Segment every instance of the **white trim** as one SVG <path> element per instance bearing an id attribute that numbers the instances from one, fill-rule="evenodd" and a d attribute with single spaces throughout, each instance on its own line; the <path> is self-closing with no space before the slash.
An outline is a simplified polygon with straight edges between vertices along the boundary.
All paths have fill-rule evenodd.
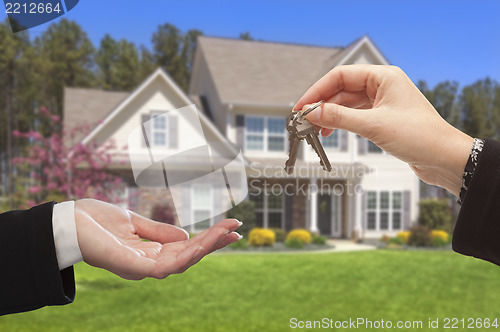
<path id="1" fill-rule="evenodd" d="M 245 115 L 244 140 L 244 151 L 249 152 L 268 152 L 272 153 L 287 152 L 287 144 L 288 137 L 287 132 L 285 128 L 282 134 L 273 133 L 269 133 L 268 125 L 269 119 L 276 119 L 283 120 L 286 126 L 286 121 L 283 117 L 273 116 Z M 251 132 L 247 131 L 247 123 L 250 118 L 263 119 L 263 132 Z M 262 136 L 263 141 L 263 145 L 262 149 L 249 149 L 247 143 L 247 135 Z M 284 150 L 269 150 L 268 137 L 283 137 L 284 141 Z"/>
<path id="2" fill-rule="evenodd" d="M 165 148 L 169 146 L 168 128 L 169 124 L 169 120 L 168 113 L 165 112 L 167 111 L 160 112 L 162 111 L 152 111 L 151 114 L 151 120 L 150 125 L 151 137 L 150 148 L 159 147 Z M 159 120 L 154 119 L 158 117 L 160 117 L 165 120 L 165 128 L 163 129 L 156 129 L 155 126 L 155 122 Z M 164 135 L 164 144 L 156 144 L 155 141 L 155 135 L 156 133 L 160 133 Z"/>
<path id="3" fill-rule="evenodd" d="M 112 121 L 116 118 L 118 114 L 151 84 L 157 77 L 161 77 L 164 81 L 182 101 L 187 106 L 193 104 L 172 79 L 159 67 L 124 100 L 110 113 L 105 117 L 103 121 L 96 126 L 87 136 L 82 139 L 82 144 L 86 144 L 92 141 L 97 135 L 104 128 Z M 227 142 L 227 139 L 221 134 L 210 120 L 200 111 L 198 113 L 202 123 L 206 125 L 210 131 L 215 134 L 215 136 L 223 142 Z M 238 155 L 238 152 L 231 145 L 227 145 L 230 150 Z"/>
<path id="4" fill-rule="evenodd" d="M 331 214 L 330 218 L 331 224 L 331 233 L 330 235 L 334 237 L 341 237 L 342 235 L 342 222 L 341 218 L 342 200 L 342 195 L 337 195 L 334 193 L 330 193 L 331 199 Z M 336 222 L 338 225 L 338 229 L 336 233 L 334 230 L 334 226 Z"/>
<path id="5" fill-rule="evenodd" d="M 269 213 L 277 212 L 281 214 L 280 228 L 284 230 L 285 222 L 284 224 L 285 210 L 285 194 L 278 195 L 281 196 L 281 208 L 269 208 L 269 197 L 274 194 L 266 192 L 265 188 L 261 188 L 259 197 L 262 194 L 262 208 L 255 208 L 255 213 L 261 213 L 263 218 L 262 223 L 262 228 L 269 228 Z M 251 194 L 249 192 L 249 197 Z"/>
<path id="6" fill-rule="evenodd" d="M 322 145 L 325 150 L 334 151 L 340 151 L 341 141 L 341 136 L 338 131 L 339 130 L 335 130 L 330 136 L 326 137 L 320 135 L 320 140 Z M 331 137 L 331 135 L 336 135 L 337 137 L 337 146 L 335 147 L 326 146 L 323 141 Z"/>
<path id="7" fill-rule="evenodd" d="M 380 188 L 376 189 L 366 189 L 366 200 L 365 204 L 366 222 L 366 227 L 365 232 L 388 232 L 403 231 L 404 204 L 403 200 L 404 198 L 404 190 L 398 189 L 389 189 Z M 381 212 L 388 212 L 388 225 L 387 229 L 381 229 L 380 225 L 381 223 L 380 216 Z M 376 194 L 376 205 L 375 209 L 368 207 L 368 193 L 375 192 Z M 397 192 L 401 194 L 400 209 L 393 209 L 393 194 Z M 388 199 L 388 208 L 381 209 L 381 192 L 386 192 L 389 194 Z M 393 223 L 393 212 L 400 212 L 400 228 L 394 230 Z M 375 212 L 375 229 L 368 229 L 368 213 Z"/>
<path id="8" fill-rule="evenodd" d="M 284 217 L 285 213 L 284 209 L 285 201 L 285 195 L 283 192 L 280 196 L 281 196 L 281 208 L 269 208 L 269 204 L 268 199 L 272 193 L 269 195 L 265 195 L 266 197 L 264 205 L 267 212 L 265 213 L 266 217 L 266 224 L 265 228 L 269 228 L 269 213 L 275 213 L 277 212 L 281 214 L 280 227 L 278 228 L 284 229 Z"/>
<path id="9" fill-rule="evenodd" d="M 317 219 L 318 211 L 317 202 L 318 190 L 314 190 L 309 192 L 309 198 L 311 206 L 310 215 L 310 231 L 315 233 L 319 232 L 318 225 L 318 217 Z M 310 186 L 311 188 L 316 187 L 317 189 L 317 179 L 313 176 L 310 180 Z"/>
<path id="10" fill-rule="evenodd" d="M 196 210 L 205 210 L 209 211 L 209 215 L 211 216 L 213 215 L 213 203 L 214 199 L 213 194 L 213 188 L 207 185 L 200 184 L 198 185 L 193 185 L 190 187 L 190 191 L 191 213 L 191 220 L 195 221 L 194 216 Z M 194 198 L 194 194 L 195 188 L 208 188 L 209 192 L 210 204 L 206 207 L 197 208 L 194 203 L 195 202 Z M 191 228 L 193 232 L 193 233 L 202 231 L 206 229 L 204 229 L 196 230 L 196 224 L 198 223 L 193 223 Z M 209 218 L 209 227 L 213 226 L 214 221 L 212 217 Z"/>
<path id="11" fill-rule="evenodd" d="M 336 65 L 337 66 L 345 64 L 349 58 L 350 59 L 363 45 L 367 45 L 368 48 L 372 51 L 375 56 L 379 60 L 381 64 L 387 65 L 391 64 L 388 61 L 382 54 L 367 35 L 365 35 L 359 40 L 357 45 L 344 56 Z"/>
<path id="12" fill-rule="evenodd" d="M 267 111 L 272 110 L 287 110 L 285 111 L 291 112 L 292 107 L 296 104 L 292 103 L 286 104 L 268 104 L 260 103 L 262 104 L 254 103 L 246 103 L 234 101 L 227 101 L 223 103 L 228 106 L 228 105 L 232 107 L 228 108 L 228 110 L 232 112 L 234 110 L 239 108 L 241 109 L 242 108 L 246 110 L 249 109 L 263 109 Z"/>

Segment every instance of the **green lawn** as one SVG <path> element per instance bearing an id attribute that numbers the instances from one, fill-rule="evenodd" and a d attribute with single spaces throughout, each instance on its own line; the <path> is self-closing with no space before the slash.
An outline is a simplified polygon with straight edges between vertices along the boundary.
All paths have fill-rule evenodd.
<path id="1" fill-rule="evenodd" d="M 61 307 L 51 307 L 32 312 L 0 317 L 0 332 L 23 331 L 238 331 L 291 331 L 289 319 L 295 317 L 301 320 L 319 320 L 325 317 L 341 320 L 355 319 L 359 317 L 375 320 L 421 320 L 427 323 L 428 318 L 467 317 L 500 318 L 500 268 L 488 263 L 444 251 L 379 251 L 366 252 L 311 254 L 218 254 L 208 257 L 182 275 L 171 276 L 165 280 L 124 281 L 102 270 L 92 268 L 81 263 L 76 266 L 77 295 L 75 304 Z M 484 331 L 498 330 L 492 327 Z"/>

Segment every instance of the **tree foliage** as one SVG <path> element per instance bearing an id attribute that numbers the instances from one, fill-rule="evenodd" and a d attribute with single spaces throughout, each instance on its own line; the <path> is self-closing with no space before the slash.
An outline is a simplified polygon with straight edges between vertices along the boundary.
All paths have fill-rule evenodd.
<path id="1" fill-rule="evenodd" d="M 101 87 L 106 90 L 129 91 L 139 84 L 139 79 L 141 78 L 140 66 L 139 52 L 135 44 L 129 42 L 124 39 L 117 41 L 112 38 L 108 33 L 101 41 L 100 46 L 95 57 L 95 61 L 98 67 L 98 80 Z"/>
<path id="2" fill-rule="evenodd" d="M 32 143 L 27 146 L 25 156 L 14 158 L 14 163 L 22 167 L 18 168 L 29 176 L 21 177 L 27 181 L 28 195 L 26 202 L 28 206 L 42 202 L 54 197 L 61 199 L 75 199 L 90 197 L 114 203 L 121 203 L 122 179 L 108 171 L 112 160 L 112 151 L 116 151 L 116 146 L 111 142 L 104 145 L 90 144 L 84 145 L 80 143 L 71 146 L 66 144 L 65 137 L 72 137 L 83 131 L 88 131 L 88 127 L 83 126 L 70 129 L 66 132 L 60 133 L 54 130 L 47 137 L 35 130 L 24 132 L 14 131 L 14 136 L 28 140 Z M 42 106 L 40 115 L 48 119 L 56 126 L 60 125 L 61 120 L 59 116 L 51 113 Z"/>
<path id="3" fill-rule="evenodd" d="M 156 65 L 164 69 L 185 92 L 188 89 L 192 63 L 196 44 L 197 37 L 203 34 L 201 31 L 195 29 L 182 33 L 178 28 L 171 24 L 167 23 L 159 26 L 157 30 L 153 35 L 152 39 L 153 45 L 153 55 Z"/>
<path id="4" fill-rule="evenodd" d="M 449 231 L 451 227 L 452 216 L 449 208 L 447 199 L 424 199 L 419 202 L 419 210 L 418 223 L 421 225 L 425 225 L 431 229 L 438 230 L 442 230 Z"/>

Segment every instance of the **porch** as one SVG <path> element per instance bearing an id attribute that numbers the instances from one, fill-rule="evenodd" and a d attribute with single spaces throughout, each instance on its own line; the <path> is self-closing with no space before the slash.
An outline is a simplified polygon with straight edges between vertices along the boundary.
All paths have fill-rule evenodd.
<path id="1" fill-rule="evenodd" d="M 280 228 L 288 231 L 298 228 L 305 228 L 313 233 L 320 234 L 329 238 L 348 239 L 353 239 L 357 240 L 362 232 L 361 205 L 361 194 L 356 192 L 360 190 L 359 182 L 347 179 L 312 178 L 308 179 L 296 177 L 283 179 L 273 178 L 250 178 L 249 183 L 249 199 L 255 203 L 257 227 L 272 228 Z"/>

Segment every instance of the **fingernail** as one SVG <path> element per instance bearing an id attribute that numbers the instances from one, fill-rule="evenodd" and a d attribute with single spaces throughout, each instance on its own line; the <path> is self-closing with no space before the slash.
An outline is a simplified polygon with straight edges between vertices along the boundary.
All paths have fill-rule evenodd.
<path id="1" fill-rule="evenodd" d="M 242 235 L 237 232 L 232 232 L 238 236 L 237 242 L 238 241 L 240 240 L 244 237 Z"/>
<path id="2" fill-rule="evenodd" d="M 242 224 L 243 226 L 243 223 L 237 219 L 234 218 L 233 220 L 237 221 L 238 226 L 239 228 Z"/>
<path id="3" fill-rule="evenodd" d="M 306 116 L 307 119 L 313 122 L 317 122 L 320 120 L 322 112 L 322 106 L 319 106 Z"/>

